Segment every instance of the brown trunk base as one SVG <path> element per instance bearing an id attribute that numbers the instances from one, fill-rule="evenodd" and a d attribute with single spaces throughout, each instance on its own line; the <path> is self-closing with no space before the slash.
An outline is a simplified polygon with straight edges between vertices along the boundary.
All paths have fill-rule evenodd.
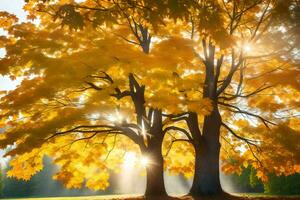
<path id="1" fill-rule="evenodd" d="M 153 198 L 154 196 L 158 198 L 163 197 L 165 197 L 164 198 L 168 196 L 165 188 L 164 181 L 164 180 L 163 159 L 159 152 L 152 151 L 150 155 L 150 153 L 146 154 L 148 159 L 150 160 L 150 162 L 146 167 L 147 176 L 146 185 L 146 190 L 144 196 L 148 198 L 145 199 Z"/>

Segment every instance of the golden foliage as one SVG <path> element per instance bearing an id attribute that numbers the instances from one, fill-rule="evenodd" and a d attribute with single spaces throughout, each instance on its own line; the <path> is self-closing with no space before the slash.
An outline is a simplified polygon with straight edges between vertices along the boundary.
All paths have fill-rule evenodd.
<path id="1" fill-rule="evenodd" d="M 134 136 L 130 135 L 109 132 L 107 127 L 124 123 L 137 125 L 137 114 L 131 96 L 119 99 L 112 96 L 118 92 L 131 90 L 128 81 L 128 75 L 133 74 L 138 82 L 145 87 L 145 101 L 143 106 L 148 110 L 156 108 L 167 114 L 178 114 L 186 112 L 196 112 L 199 116 L 199 127 L 203 127 L 204 119 L 218 106 L 222 117 L 222 121 L 231 125 L 239 136 L 255 140 L 253 145 L 237 138 L 223 128 L 220 139 L 222 144 L 221 159 L 223 163 L 222 170 L 228 173 L 241 171 L 241 165 L 246 167 L 250 164 L 257 169 L 258 177 L 265 181 L 267 172 L 289 175 L 300 170 L 299 145 L 299 82 L 299 61 L 292 53 L 290 43 L 297 44 L 297 33 L 292 30 L 285 33 L 280 30 L 293 15 L 285 16 L 284 20 L 279 21 L 279 15 L 290 11 L 286 6 L 280 7 L 276 1 L 260 1 L 256 4 L 252 1 L 218 1 L 208 0 L 198 4 L 194 1 L 182 1 L 172 0 L 160 1 L 144 0 L 125 3 L 121 0 L 96 2 L 91 0 L 86 0 L 79 4 L 69 0 L 49 1 L 27 0 L 24 8 L 29 14 L 30 19 L 41 19 L 40 26 L 29 23 L 17 24 L 17 17 L 6 12 L 0 12 L 0 28 L 9 31 L 7 35 L 0 37 L 0 48 L 5 48 L 7 54 L 0 61 L 0 73 L 14 78 L 23 78 L 21 84 L 14 90 L 1 92 L 0 107 L 0 127 L 6 129 L 0 135 L 0 148 L 15 145 L 6 155 L 14 156 L 8 175 L 27 180 L 43 168 L 42 159 L 44 155 L 51 156 L 60 169 L 54 178 L 61 181 L 69 188 L 78 188 L 84 186 L 97 190 L 103 190 L 109 186 L 109 170 L 119 171 L 124 150 L 139 152 L 139 148 L 131 141 Z M 193 176 L 195 152 L 187 137 L 179 131 L 170 131 L 165 137 L 162 146 L 166 171 L 175 174 L 183 174 L 188 178 Z M 222 59 L 220 74 L 213 82 L 219 90 L 228 80 L 229 84 L 215 99 L 205 94 L 205 89 L 212 86 L 206 82 L 210 64 L 214 66 Z M 93 136 L 94 132 L 100 132 L 100 128 L 93 132 L 86 127 L 60 137 L 50 138 L 53 134 L 70 130 L 83 125 L 90 126 L 105 125 L 101 133 Z M 141 51 L 143 44 L 139 39 L 152 36 L 151 50 L 148 54 Z M 164 119 L 164 126 L 172 124 L 188 131 L 186 124 Z M 252 51 L 246 52 L 245 44 L 252 46 Z M 271 126 L 266 120 L 275 122 Z M 104 78 L 105 74 L 112 79 Z M 212 73 L 216 77 L 217 70 Z"/>

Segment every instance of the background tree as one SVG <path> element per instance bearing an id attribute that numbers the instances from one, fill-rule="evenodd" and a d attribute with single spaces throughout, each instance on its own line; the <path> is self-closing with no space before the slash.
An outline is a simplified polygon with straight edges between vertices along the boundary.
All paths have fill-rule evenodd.
<path id="1" fill-rule="evenodd" d="M 269 181 L 264 185 L 265 193 L 271 194 L 284 195 L 298 195 L 299 193 L 299 180 L 300 176 L 299 173 L 298 173 L 287 176 L 282 176 L 284 175 L 279 176 L 273 175 L 275 174 L 271 174 L 267 177 L 269 177 Z"/>
<path id="2" fill-rule="evenodd" d="M 246 168 L 242 167 L 242 170 L 240 174 L 235 173 L 228 175 L 228 179 L 226 179 L 226 183 L 228 182 L 229 186 L 227 186 L 229 191 L 229 192 L 238 193 L 263 193 L 264 191 L 264 186 L 261 180 L 258 179 L 256 175 L 256 170 L 250 166 L 249 166 Z M 226 186 L 227 184 L 225 184 L 225 188 Z"/>
<path id="3" fill-rule="evenodd" d="M 290 22 L 297 16 L 298 6 L 297 1 L 290 1 L 283 7 L 282 3 L 275 1 L 258 1 L 240 2 L 236 1 L 224 2 L 205 1 L 200 3 L 195 13 L 200 12 L 193 17 L 192 30 L 200 30 L 197 36 L 197 32 L 193 34 L 199 41 L 199 58 L 203 61 L 202 70 L 205 76 L 202 90 L 204 98 L 209 98 L 212 102 L 214 109 L 210 115 L 206 116 L 200 123 L 202 131 L 198 128 L 197 118 L 188 120 L 190 123 L 194 122 L 194 127 L 190 127 L 190 131 L 195 131 L 197 135 L 201 134 L 196 150 L 196 172 L 193 186 L 191 190 L 191 194 L 217 194 L 222 192 L 219 179 L 219 161 L 220 147 L 219 140 L 220 136 L 231 145 L 236 142 L 227 133 L 238 139 L 236 145 L 241 146 L 240 140 L 246 144 L 247 153 L 243 156 L 238 153 L 236 157 L 243 157 L 251 163 L 255 162 L 254 166 L 258 169 L 258 176 L 266 181 L 266 171 L 276 171 L 280 168 L 284 168 L 284 173 L 288 174 L 297 171 L 299 163 L 298 157 L 295 153 L 300 148 L 297 144 L 290 149 L 284 148 L 285 143 L 275 136 L 288 133 L 291 137 L 298 141 L 299 137 L 296 127 L 290 125 L 285 118 L 297 121 L 297 111 L 294 107 L 294 103 L 288 100 L 284 107 L 293 112 L 283 113 L 283 105 L 277 98 L 287 100 L 285 95 L 281 94 L 282 87 L 292 87 L 295 94 L 298 93 L 296 79 L 292 76 L 297 76 L 298 62 L 293 52 L 297 49 L 298 38 L 295 24 Z M 283 154 L 277 155 L 277 159 L 269 153 L 275 147 L 274 142 L 285 149 Z M 278 66 L 286 66 L 290 79 L 278 80 L 275 75 L 284 76 Z M 277 163 L 278 168 L 273 168 L 274 161 L 281 157 L 288 157 L 290 155 L 289 160 L 294 164 Z M 267 163 L 268 167 L 263 165 L 259 157 L 265 157 L 263 163 Z M 223 170 L 230 171 L 227 166 L 235 163 L 224 165 Z M 287 13 L 284 18 L 278 18 L 283 12 Z M 283 27 L 289 27 L 291 31 L 283 31 Z M 250 51 L 251 45 L 255 46 L 255 51 Z M 253 133 L 260 133 L 257 137 L 252 136 Z M 274 137 L 270 138 L 269 133 L 273 133 Z M 221 127 L 225 129 L 221 136 Z M 245 130 L 241 127 L 244 122 Z M 276 38 L 276 42 L 269 43 Z M 269 138 L 273 143 L 268 143 Z M 223 158 L 228 156 L 224 153 Z M 288 37 L 290 42 L 286 43 Z M 261 94 L 266 95 L 261 98 Z M 261 13 L 256 15 L 255 12 Z"/>
<path id="4" fill-rule="evenodd" d="M 3 185 L 4 187 L 3 180 L 3 174 L 2 176 L 3 172 L 1 164 L 0 167 L 0 197 L 4 196 L 3 195 Z"/>

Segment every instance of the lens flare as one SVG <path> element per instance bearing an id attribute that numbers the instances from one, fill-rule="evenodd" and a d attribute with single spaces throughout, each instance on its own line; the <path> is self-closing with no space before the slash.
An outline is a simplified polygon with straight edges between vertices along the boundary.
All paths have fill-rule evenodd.
<path id="1" fill-rule="evenodd" d="M 144 166 L 148 166 L 149 164 L 149 159 L 148 158 L 143 156 L 140 160 L 141 165 Z"/>
<path id="2" fill-rule="evenodd" d="M 249 43 L 245 43 L 243 46 L 243 51 L 247 53 L 251 52 L 252 51 L 252 47 Z"/>

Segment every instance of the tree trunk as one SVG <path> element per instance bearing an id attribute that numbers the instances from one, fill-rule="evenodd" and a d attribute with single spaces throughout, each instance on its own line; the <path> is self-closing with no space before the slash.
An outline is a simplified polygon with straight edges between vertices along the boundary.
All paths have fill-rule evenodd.
<path id="1" fill-rule="evenodd" d="M 211 114 L 204 119 L 203 132 L 201 139 L 200 146 L 195 146 L 195 170 L 194 181 L 191 189 L 190 194 L 194 196 L 217 195 L 223 194 L 220 182 L 219 171 L 219 161 L 220 147 L 219 138 L 220 134 L 221 118 L 217 107 L 215 107 Z"/>
<path id="2" fill-rule="evenodd" d="M 200 190 L 200 181 L 201 177 L 200 174 L 201 176 L 200 169 L 201 169 L 200 166 L 201 159 L 200 156 L 200 148 L 195 146 L 195 160 L 194 175 L 192 184 L 189 194 L 193 196 L 196 196 L 200 195 L 198 194 Z"/>
<path id="3" fill-rule="evenodd" d="M 162 147 L 162 143 L 164 135 L 162 129 L 162 118 L 161 111 L 159 110 L 155 109 L 154 114 L 153 124 L 151 128 L 150 129 L 150 136 L 148 136 L 147 144 L 147 148 L 145 152 L 143 152 L 146 157 L 149 161 L 149 162 L 146 167 L 147 175 L 147 179 L 145 195 L 147 197 L 153 196 L 160 197 L 166 197 L 167 195 L 165 188 L 164 181 L 163 172 L 164 174 L 163 158 L 161 150 Z"/>
<path id="4" fill-rule="evenodd" d="M 164 182 L 163 171 L 164 173 L 163 166 L 163 159 L 160 152 L 159 153 L 155 153 L 153 152 L 146 155 L 149 160 L 149 164 L 146 167 L 147 174 L 147 178 L 146 187 L 145 196 L 160 196 L 162 197 L 167 195 L 165 188 Z"/>

